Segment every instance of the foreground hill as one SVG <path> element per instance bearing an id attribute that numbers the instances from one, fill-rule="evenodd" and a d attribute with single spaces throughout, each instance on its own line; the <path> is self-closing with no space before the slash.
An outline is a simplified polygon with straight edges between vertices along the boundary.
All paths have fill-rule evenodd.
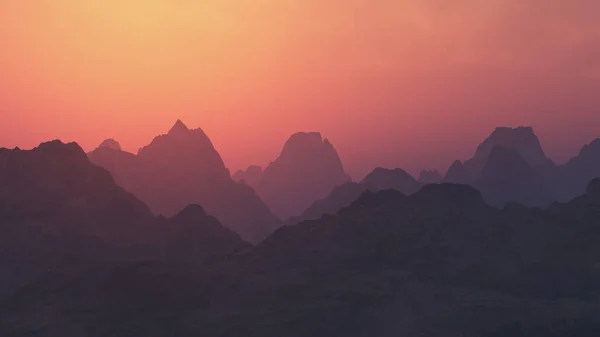
<path id="1" fill-rule="evenodd" d="M 348 207 L 333 215 L 281 228 L 255 248 L 196 269 L 167 263 L 124 264 L 117 266 L 102 264 L 71 269 L 57 269 L 21 290 L 18 294 L 0 303 L 0 331 L 9 336 L 187 336 L 430 336 L 596 336 L 600 332 L 599 303 L 600 280 L 599 265 L 600 180 L 590 182 L 586 194 L 566 204 L 556 204 L 546 211 L 512 204 L 501 210 L 488 206 L 479 192 L 469 186 L 448 184 L 426 186 L 411 196 L 392 190 L 365 193 Z"/>
<path id="2" fill-rule="evenodd" d="M 0 154 L 0 261 L 0 298 L 7 295 L 50 270 L 72 264 L 121 263 L 150 260 L 183 263 L 201 263 L 210 256 L 227 254 L 242 249 L 248 245 L 236 234 L 223 227 L 212 217 L 204 213 L 199 206 L 190 206 L 172 219 L 157 219 L 143 202 L 117 185 L 107 171 L 91 163 L 82 149 L 76 143 L 64 144 L 58 140 L 42 144 L 30 151 L 1 149 Z"/>
<path id="3" fill-rule="evenodd" d="M 154 213 L 169 216 L 175 215 L 189 204 L 199 204 L 210 214 L 215 216 L 222 224 L 240 234 L 244 240 L 255 243 L 261 241 L 281 224 L 250 186 L 233 181 L 219 154 L 215 149 L 210 140 L 201 129 L 190 130 L 181 121 L 177 121 L 168 134 L 158 136 L 148 145 L 139 150 L 137 155 L 125 152 L 114 147 L 100 147 L 89 154 L 90 160 L 96 164 L 107 169 L 114 176 L 117 183 L 146 203 Z"/>

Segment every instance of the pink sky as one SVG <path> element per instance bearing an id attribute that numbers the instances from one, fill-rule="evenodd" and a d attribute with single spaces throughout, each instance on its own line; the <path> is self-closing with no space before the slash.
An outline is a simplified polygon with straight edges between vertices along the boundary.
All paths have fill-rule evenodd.
<path id="1" fill-rule="evenodd" d="M 600 4 L 597 0 L 464 0 L 458 1 L 436 0 L 411 1 L 391 0 L 205 0 L 89 0 L 0 0 L 0 146 L 30 148 L 42 141 L 56 138 L 77 142 L 89 151 L 107 137 L 117 138 L 125 149 L 134 151 L 168 129 L 179 117 L 191 127 L 203 127 L 232 171 L 251 164 L 265 165 L 276 157 L 287 137 L 295 131 L 319 131 L 336 145 L 349 173 L 358 178 L 376 166 L 403 167 L 413 172 L 426 168 L 445 169 L 453 160 L 470 158 L 478 143 L 497 126 L 532 125 L 550 156 L 560 162 L 576 154 L 581 146 L 600 136 L 600 26 L 597 22 Z"/>

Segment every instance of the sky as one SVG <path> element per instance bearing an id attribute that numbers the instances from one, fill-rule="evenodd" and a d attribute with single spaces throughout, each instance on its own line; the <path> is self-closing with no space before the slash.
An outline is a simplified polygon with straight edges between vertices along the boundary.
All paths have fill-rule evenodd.
<path id="1" fill-rule="evenodd" d="M 335 145 L 349 173 L 358 179 L 376 166 L 402 167 L 414 173 L 424 168 L 444 171 L 453 160 L 470 158 L 478 144 L 497 126 L 533 126 L 549 156 L 560 163 L 575 155 L 583 145 L 600 136 L 600 26 L 597 22 L 600 0 L 251 0 L 0 0 L 0 147 L 30 148 L 45 140 L 77 141 L 85 150 L 91 150 L 107 137 L 116 138 L 125 149 L 133 152 L 170 128 L 180 118 L 190 127 L 202 127 L 232 171 L 256 163 L 264 166 L 276 158 L 289 134 L 300 131 L 319 131 Z"/>

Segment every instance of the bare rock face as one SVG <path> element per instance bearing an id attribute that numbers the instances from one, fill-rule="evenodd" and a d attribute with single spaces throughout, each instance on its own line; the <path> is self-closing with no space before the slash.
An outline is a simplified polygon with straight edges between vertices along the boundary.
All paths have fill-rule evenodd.
<path id="1" fill-rule="evenodd" d="M 310 133 L 297 133 L 291 136 L 286 143 L 279 157 L 266 168 L 257 188 L 258 193 L 276 215 L 285 219 L 299 214 L 315 201 L 328 195 L 335 187 L 350 181 L 350 177 L 345 172 L 341 161 L 333 146 L 327 139 L 323 139 L 320 133 L 314 132 Z"/>
<path id="2" fill-rule="evenodd" d="M 472 178 L 477 179 L 485 166 L 492 149 L 496 146 L 501 146 L 508 149 L 514 149 L 524 158 L 529 166 L 533 168 L 543 165 L 548 159 L 545 154 L 538 138 L 535 134 L 532 127 L 519 127 L 515 128 L 505 127 L 497 127 L 494 132 L 479 145 L 473 158 L 465 161 L 464 166 L 470 173 Z"/>
<path id="3" fill-rule="evenodd" d="M 89 154 L 89 158 L 96 164 L 105 168 L 111 172 L 119 184 L 145 202 L 155 214 L 170 216 L 177 214 L 190 204 L 199 204 L 210 214 L 215 216 L 223 225 L 237 232 L 244 240 L 255 243 L 259 242 L 280 225 L 280 221 L 273 215 L 251 187 L 233 181 L 219 154 L 206 134 L 200 129 L 189 129 L 179 119 L 167 134 L 158 136 L 148 145 L 140 149 L 136 155 L 111 148 L 98 148 Z"/>

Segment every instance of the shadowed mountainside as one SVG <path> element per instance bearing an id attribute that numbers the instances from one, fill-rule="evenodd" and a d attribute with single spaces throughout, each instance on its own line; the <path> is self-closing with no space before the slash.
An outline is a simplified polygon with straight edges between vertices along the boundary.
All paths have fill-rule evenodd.
<path id="1" fill-rule="evenodd" d="M 233 180 L 240 183 L 242 182 L 255 189 L 256 189 L 262 177 L 263 173 L 261 166 L 251 165 L 245 170 L 238 170 L 232 177 Z"/>
<path id="2" fill-rule="evenodd" d="M 3 149 L 0 154 L 0 250 L 0 297 L 7 295 L 25 283 L 58 266 L 74 263 L 118 263 L 149 260 L 194 263 L 201 263 L 209 256 L 231 253 L 249 246 L 238 235 L 223 227 L 212 217 L 205 214 L 199 206 L 190 206 L 172 219 L 157 219 L 146 205 L 117 185 L 106 170 L 91 163 L 81 148 L 76 143 L 64 144 L 58 140 L 41 144 L 36 148 L 29 151 Z"/>
<path id="3" fill-rule="evenodd" d="M 281 224 L 257 195 L 251 187 L 233 181 L 220 156 L 205 133 L 200 129 L 191 130 L 178 120 L 168 134 L 156 137 L 149 145 L 140 149 L 137 155 L 132 154 L 109 147 L 101 147 L 88 154 L 91 161 L 111 172 L 118 184 L 134 194 L 148 205 L 154 213 L 169 216 L 176 214 L 190 204 L 199 204 L 210 214 L 215 216 L 222 224 L 238 233 L 247 241 L 256 243 L 261 241 Z"/>
<path id="4" fill-rule="evenodd" d="M 472 178 L 476 179 L 480 175 L 486 164 L 489 156 L 495 146 L 501 146 L 505 148 L 516 150 L 526 161 L 528 165 L 534 168 L 545 163 L 548 159 L 545 154 L 538 138 L 535 134 L 532 127 L 519 127 L 515 128 L 503 127 L 497 127 L 478 147 L 474 155 L 471 159 L 465 161 L 463 165 L 470 173 Z"/>
<path id="5" fill-rule="evenodd" d="M 285 144 L 279 157 L 266 168 L 258 185 L 257 192 L 275 214 L 283 219 L 298 215 L 315 201 L 328 195 L 334 187 L 338 186 L 350 181 L 350 177 L 344 172 L 342 163 L 335 149 L 328 139 L 323 139 L 320 133 L 316 132 L 308 133 L 301 132 L 292 135 Z"/>
<path id="6" fill-rule="evenodd" d="M 505 148 L 501 146 L 494 146 L 489 155 L 488 160 L 480 176 L 473 185 L 480 190 L 489 204 L 502 207 L 508 203 L 513 202 L 519 203 L 523 205 L 541 207 L 547 207 L 553 202 L 553 198 L 544 185 L 544 182 L 527 163 L 520 153 L 513 149 Z"/>
<path id="7" fill-rule="evenodd" d="M 366 191 L 376 192 L 381 190 L 392 189 L 396 190 L 408 195 L 415 193 L 423 186 L 412 177 L 412 176 L 402 169 L 393 169 L 376 168 L 359 183 L 350 182 L 335 188 L 326 198 L 316 201 L 299 216 L 291 218 L 288 223 L 294 224 L 302 221 L 318 219 L 325 214 L 335 214 L 341 209 L 349 205 Z"/>
<path id="8" fill-rule="evenodd" d="M 448 170 L 443 181 L 453 183 L 466 183 L 485 190 L 484 195 L 489 202 L 502 207 L 508 202 L 520 202 L 527 206 L 548 206 L 554 199 L 564 202 L 584 193 L 586 184 L 592 179 L 600 176 L 600 141 L 596 140 L 582 148 L 580 153 L 564 165 L 558 166 L 545 155 L 538 138 L 531 127 L 521 127 L 515 128 L 499 127 L 479 145 L 473 158 L 467 160 L 462 164 L 458 161 L 454 162 Z M 499 156 L 491 159 L 492 152 L 499 147 L 516 152 L 509 156 Z M 496 185 L 490 181 L 496 179 Z"/>
<path id="9" fill-rule="evenodd" d="M 585 189 L 587 182 L 594 178 L 600 177 L 600 138 L 584 146 L 581 150 L 578 155 L 569 160 L 564 166 L 560 166 L 555 174 L 551 183 L 554 193 L 558 200 L 563 201 L 569 200 L 581 194 Z"/>
<path id="10" fill-rule="evenodd" d="M 425 170 L 420 173 L 418 181 L 422 184 L 426 185 L 427 184 L 438 184 L 442 182 L 443 180 L 443 176 L 436 170 Z"/>
<path id="11" fill-rule="evenodd" d="M 244 251 L 223 261 L 196 269 L 161 263 L 130 264 L 115 266 L 105 264 L 57 269 L 21 290 L 8 300 L 0 303 L 0 330 L 10 336 L 22 336 L 35 332 L 37 336 L 165 336 L 240 336 L 398 336 L 596 336 L 600 331 L 598 292 L 600 288 L 600 275 L 596 267 L 600 260 L 598 223 L 600 219 L 599 180 L 590 183 L 586 194 L 566 204 L 556 204 L 546 211 L 511 204 L 502 210 L 488 206 L 478 191 L 466 185 L 428 185 L 410 197 L 393 190 L 365 193 L 350 206 L 333 215 L 281 228 L 254 249 Z"/>

